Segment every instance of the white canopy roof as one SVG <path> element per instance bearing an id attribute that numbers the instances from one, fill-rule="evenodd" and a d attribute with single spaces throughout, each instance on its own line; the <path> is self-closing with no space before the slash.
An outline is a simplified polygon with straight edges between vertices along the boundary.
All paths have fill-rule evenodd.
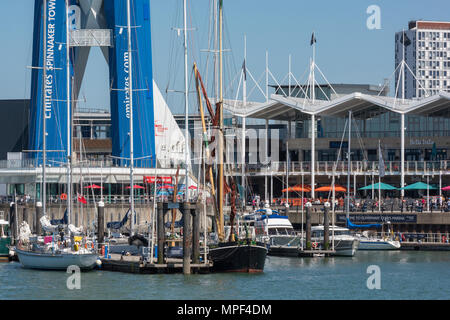
<path id="1" fill-rule="evenodd" d="M 341 96 L 330 101 L 324 100 L 316 100 L 313 105 L 309 99 L 289 97 L 273 94 L 268 102 L 262 103 L 248 103 L 245 109 L 242 105 L 242 102 L 232 101 L 224 101 L 225 108 L 236 116 L 262 119 L 292 121 L 305 119 L 309 119 L 312 114 L 333 117 L 346 117 L 351 109 L 355 118 L 365 119 L 373 117 L 385 112 L 395 112 L 401 114 L 409 114 L 424 115 L 440 117 L 450 117 L 450 93 L 444 92 L 428 97 L 420 99 L 405 99 L 403 102 L 402 99 L 390 97 L 369 95 L 357 92 Z"/>

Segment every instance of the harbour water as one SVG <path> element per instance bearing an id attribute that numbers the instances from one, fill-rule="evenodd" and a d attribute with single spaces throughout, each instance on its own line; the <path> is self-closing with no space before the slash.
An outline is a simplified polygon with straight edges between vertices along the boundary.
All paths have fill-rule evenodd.
<path id="1" fill-rule="evenodd" d="M 17 262 L 0 264 L 0 300 L 17 299 L 61 299 L 65 300 L 76 299 L 112 299 L 129 300 L 144 299 L 175 300 L 256 300 L 351 299 L 375 299 L 379 300 L 390 299 L 428 299 L 437 300 L 450 298 L 450 252 L 396 251 L 380 251 L 376 252 L 358 251 L 354 257 L 308 258 L 293 258 L 267 257 L 264 274 L 205 274 L 185 276 L 181 274 L 141 275 L 102 271 L 97 270 L 81 274 L 81 289 L 67 289 L 67 280 L 70 275 L 64 272 L 37 271 L 24 269 Z M 368 289 L 367 280 L 372 274 L 367 272 L 368 267 L 376 264 L 380 269 L 381 289 Z"/>

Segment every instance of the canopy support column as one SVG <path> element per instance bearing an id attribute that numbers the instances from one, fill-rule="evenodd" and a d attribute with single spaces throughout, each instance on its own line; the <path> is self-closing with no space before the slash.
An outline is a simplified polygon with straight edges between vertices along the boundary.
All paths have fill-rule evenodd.
<path id="1" fill-rule="evenodd" d="M 314 200 L 315 196 L 315 115 L 311 115 L 311 196 Z"/>
<path id="2" fill-rule="evenodd" d="M 269 155 L 269 150 L 268 152 L 269 145 L 268 140 L 269 142 L 269 121 L 270 120 L 266 119 L 265 124 L 265 155 L 266 161 L 265 159 L 266 164 L 265 166 L 266 170 L 265 175 L 265 200 L 268 200 L 268 175 Z"/>
<path id="3" fill-rule="evenodd" d="M 403 112 L 401 115 L 401 188 L 405 187 L 405 115 Z M 401 197 L 402 201 L 404 197 L 404 191 L 405 190 L 401 189 Z"/>

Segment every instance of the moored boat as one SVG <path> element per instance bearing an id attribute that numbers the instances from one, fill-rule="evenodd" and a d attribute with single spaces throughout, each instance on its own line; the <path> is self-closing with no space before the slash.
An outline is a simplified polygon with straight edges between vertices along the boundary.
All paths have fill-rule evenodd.
<path id="1" fill-rule="evenodd" d="M 8 261 L 10 256 L 10 249 L 9 247 L 11 243 L 11 237 L 10 237 L 8 232 L 9 222 L 2 219 L 0 219 L 0 261 Z"/>
<path id="2" fill-rule="evenodd" d="M 330 255 L 337 256 L 347 256 L 351 257 L 355 255 L 359 247 L 359 239 L 351 234 L 349 229 L 341 227 L 333 226 L 329 226 L 329 239 L 332 245 L 334 242 L 334 250 L 335 252 Z M 311 237 L 312 241 L 315 246 L 320 248 L 322 246 L 324 237 L 324 225 L 319 225 L 317 226 L 312 226 L 311 229 L 312 236 Z"/>
<path id="3" fill-rule="evenodd" d="M 68 267 L 73 265 L 78 266 L 82 271 L 92 270 L 97 265 L 98 255 L 92 252 L 87 252 L 83 250 L 75 251 L 69 249 L 65 250 L 55 250 L 54 252 L 48 251 L 41 251 L 41 252 L 16 248 L 15 250 L 20 262 L 25 268 L 47 270 L 67 270 Z"/>
<path id="4" fill-rule="evenodd" d="M 268 249 L 268 255 L 277 256 L 291 256 L 298 257 L 301 244 L 301 235 L 296 232 L 293 227 L 287 216 L 282 216 L 275 210 L 267 208 L 255 211 L 255 213 L 249 214 L 244 216 L 244 222 L 248 224 L 249 227 L 254 227 L 257 239 L 265 243 Z"/>
<path id="5" fill-rule="evenodd" d="M 360 241 L 359 250 L 399 250 L 401 246 L 400 242 L 397 240 L 392 239 L 388 237 L 379 237 L 375 236 L 371 237 L 369 235 L 362 233 L 364 234 L 357 234 L 356 237 L 358 237 L 359 241 Z"/>
<path id="6" fill-rule="evenodd" d="M 209 252 L 209 256 L 213 263 L 212 271 L 216 272 L 232 272 L 255 273 L 263 272 L 267 253 L 268 250 L 264 244 L 259 242 L 248 240 L 232 242 L 221 242 L 215 247 L 210 247 Z"/>

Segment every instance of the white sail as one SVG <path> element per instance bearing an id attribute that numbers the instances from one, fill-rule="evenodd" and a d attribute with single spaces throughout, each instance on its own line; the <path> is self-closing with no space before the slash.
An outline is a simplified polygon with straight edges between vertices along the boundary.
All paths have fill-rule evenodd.
<path id="1" fill-rule="evenodd" d="M 155 81 L 153 81 L 154 103 L 155 140 L 155 151 L 160 167 L 176 167 L 176 165 L 185 161 L 185 155 L 184 151 L 185 145 L 185 138 L 183 133 L 179 127 L 170 109 L 160 91 Z M 190 164 L 190 152 L 188 152 L 188 159 Z"/>

